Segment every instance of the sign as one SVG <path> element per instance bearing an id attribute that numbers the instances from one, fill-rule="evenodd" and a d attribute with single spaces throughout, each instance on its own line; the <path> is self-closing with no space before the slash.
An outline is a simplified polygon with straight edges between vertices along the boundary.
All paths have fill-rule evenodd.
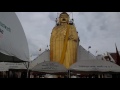
<path id="1" fill-rule="evenodd" d="M 114 66 L 101 66 L 103 65 L 99 66 L 84 66 L 78 65 L 78 67 L 90 68 L 94 67 L 92 68 L 112 68 Z"/>
<path id="2" fill-rule="evenodd" d="M 0 66 L 0 71 L 8 71 L 8 68 L 3 61 L 2 63 L 1 61 Z"/>
<path id="3" fill-rule="evenodd" d="M 56 63 L 44 63 L 41 67 L 42 70 L 58 70 L 56 69 L 60 68 L 58 64 L 57 66 Z"/>
<path id="4" fill-rule="evenodd" d="M 5 61 L 5 66 L 6 66 L 10 69 L 26 69 L 25 65 L 22 63 L 6 63 Z"/>
<path id="5" fill-rule="evenodd" d="M 84 71 L 92 71 L 105 72 L 120 72 L 120 66 L 116 65 L 116 64 L 109 61 L 97 60 L 79 60 L 81 61 L 74 63 L 75 64 L 71 65 L 70 70 Z"/>
<path id="6" fill-rule="evenodd" d="M 67 69 L 62 65 L 56 62 L 48 61 L 44 62 L 43 62 L 39 64 L 34 67 L 33 67 L 32 71 L 45 72 L 53 73 L 58 72 L 67 72 Z"/>

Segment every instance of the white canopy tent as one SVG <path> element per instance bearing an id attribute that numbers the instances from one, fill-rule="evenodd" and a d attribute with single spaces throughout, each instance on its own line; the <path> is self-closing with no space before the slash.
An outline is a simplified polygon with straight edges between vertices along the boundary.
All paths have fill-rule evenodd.
<path id="1" fill-rule="evenodd" d="M 27 40 L 23 29 L 21 24 L 17 16 L 14 12 L 0 12 L 0 62 L 18 62 L 29 61 L 29 52 Z"/>
<path id="2" fill-rule="evenodd" d="M 78 46 L 77 57 L 77 61 L 84 60 L 92 60 L 97 58 L 93 55 L 93 54 L 89 52 L 80 45 Z"/>
<path id="3" fill-rule="evenodd" d="M 50 50 L 47 50 L 45 51 L 36 58 L 30 63 L 30 69 L 37 65 L 37 64 L 41 63 L 45 61 L 50 61 Z M 91 60 L 92 59 L 96 59 L 96 57 L 86 50 L 80 45 L 79 47 L 78 45 L 77 59 L 77 61 L 84 60 L 82 59 L 87 59 Z"/>
<path id="4" fill-rule="evenodd" d="M 109 61 L 97 60 L 80 60 L 80 61 L 75 63 L 72 65 L 71 66 L 69 69 L 69 70 L 76 71 L 87 72 L 91 71 L 96 72 L 116 72 L 120 73 L 120 66 L 117 65 Z"/>
<path id="5" fill-rule="evenodd" d="M 50 61 L 50 50 L 45 50 L 45 51 L 32 61 L 31 61 L 29 69 L 30 68 L 31 69 L 37 65 L 45 61 Z"/>

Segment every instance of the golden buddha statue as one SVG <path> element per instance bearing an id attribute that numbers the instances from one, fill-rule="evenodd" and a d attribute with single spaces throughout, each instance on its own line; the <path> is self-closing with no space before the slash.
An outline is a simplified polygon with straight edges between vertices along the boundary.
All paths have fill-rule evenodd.
<path id="1" fill-rule="evenodd" d="M 60 14 L 59 19 L 57 24 L 53 29 L 51 34 L 50 43 L 50 59 L 51 61 L 55 61 L 60 63 L 64 65 L 67 68 L 69 68 L 72 64 L 76 62 L 77 56 L 77 50 L 79 42 L 78 34 L 75 27 L 73 23 L 70 23 L 70 19 L 69 15 L 65 12 L 64 12 Z"/>

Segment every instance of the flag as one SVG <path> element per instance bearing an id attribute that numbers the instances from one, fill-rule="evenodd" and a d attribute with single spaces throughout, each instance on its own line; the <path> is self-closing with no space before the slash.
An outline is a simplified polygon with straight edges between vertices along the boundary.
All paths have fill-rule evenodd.
<path id="1" fill-rule="evenodd" d="M 115 43 L 116 51 L 116 55 L 117 59 L 116 60 L 116 64 L 120 66 L 120 56 L 116 45 Z"/>
<path id="2" fill-rule="evenodd" d="M 92 47 L 90 46 L 89 46 L 88 49 Z"/>
<path id="3" fill-rule="evenodd" d="M 96 53 L 98 52 L 97 50 Z"/>
<path id="4" fill-rule="evenodd" d="M 38 50 L 41 51 L 41 48 Z"/>

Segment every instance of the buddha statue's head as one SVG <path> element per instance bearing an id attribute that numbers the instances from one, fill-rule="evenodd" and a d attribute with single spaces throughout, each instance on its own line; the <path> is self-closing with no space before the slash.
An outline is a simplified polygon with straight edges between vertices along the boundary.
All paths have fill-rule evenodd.
<path id="1" fill-rule="evenodd" d="M 66 12 L 62 12 L 59 17 L 59 23 L 69 23 L 69 16 Z"/>

